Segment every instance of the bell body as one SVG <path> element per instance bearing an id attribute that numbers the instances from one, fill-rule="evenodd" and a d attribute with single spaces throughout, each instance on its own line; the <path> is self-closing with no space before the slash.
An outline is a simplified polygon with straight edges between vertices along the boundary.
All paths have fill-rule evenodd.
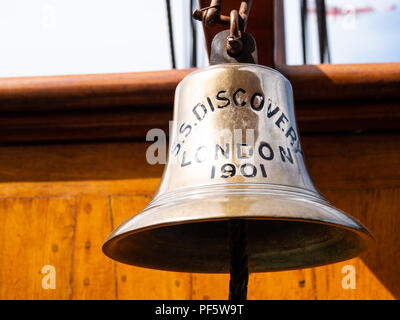
<path id="1" fill-rule="evenodd" d="M 252 64 L 220 64 L 191 73 L 178 85 L 175 96 L 174 119 L 170 137 L 169 158 L 158 190 L 150 204 L 141 212 L 119 226 L 106 240 L 103 249 L 108 256 L 121 262 L 144 267 L 185 272 L 209 272 L 214 273 L 229 272 L 228 221 L 232 219 L 248 219 L 248 248 L 249 268 L 250 272 L 273 271 L 309 267 L 350 259 L 359 254 L 365 247 L 370 234 L 358 221 L 329 204 L 315 187 L 306 169 L 295 120 L 292 89 L 289 81 L 276 70 Z"/>

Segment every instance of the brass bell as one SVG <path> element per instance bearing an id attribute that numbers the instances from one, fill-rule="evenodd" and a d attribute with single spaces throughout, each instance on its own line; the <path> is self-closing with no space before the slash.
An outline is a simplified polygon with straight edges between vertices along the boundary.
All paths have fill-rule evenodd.
<path id="1" fill-rule="evenodd" d="M 306 168 L 295 119 L 292 89 L 290 82 L 276 70 L 259 65 L 246 63 L 227 63 L 215 65 L 193 72 L 181 81 L 176 90 L 174 108 L 174 120 L 169 143 L 169 157 L 159 188 L 149 205 L 141 212 L 126 221 L 113 231 L 103 245 L 103 252 L 111 258 L 121 262 L 142 267 L 184 272 L 229 273 L 229 253 L 227 249 L 228 225 L 233 218 L 247 220 L 248 233 L 247 238 L 248 267 L 250 272 L 276 271 L 317 266 L 353 258 L 366 248 L 367 241 L 372 238 L 368 230 L 354 218 L 332 206 L 315 187 Z"/>

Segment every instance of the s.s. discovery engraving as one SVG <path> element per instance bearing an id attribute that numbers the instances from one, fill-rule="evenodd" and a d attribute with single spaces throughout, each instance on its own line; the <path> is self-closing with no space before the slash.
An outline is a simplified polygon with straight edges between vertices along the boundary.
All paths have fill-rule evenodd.
<path id="1" fill-rule="evenodd" d="M 176 139 L 171 146 L 170 153 L 171 158 L 177 158 L 181 168 L 212 161 L 218 162 L 210 167 L 210 179 L 219 178 L 227 179 L 239 175 L 249 179 L 258 176 L 268 178 L 267 168 L 270 161 L 280 161 L 289 165 L 296 165 L 295 154 L 301 153 L 301 149 L 296 132 L 295 124 L 290 123 L 289 117 L 285 113 L 276 103 L 262 92 L 253 92 L 247 88 L 239 87 L 233 90 L 225 89 L 217 90 L 214 95 L 207 96 L 200 102 L 191 107 L 190 117 L 177 125 L 177 132 Z M 196 129 L 200 127 L 204 121 L 216 114 L 225 111 L 230 108 L 241 108 L 247 112 L 259 113 L 259 116 L 265 116 L 279 133 L 285 136 L 283 141 L 287 141 L 287 145 L 278 145 L 274 147 L 270 141 L 259 141 L 250 143 L 226 139 L 227 143 L 218 143 L 205 145 L 201 144 L 196 145 L 190 144 L 190 149 L 185 148 L 185 142 L 189 140 L 192 135 L 197 134 Z M 254 161 L 242 162 L 247 159 L 251 160 L 255 155 L 266 162 L 255 165 Z M 217 142 L 222 137 L 214 137 Z M 230 133 L 231 138 L 237 135 Z M 222 159 L 226 163 L 219 164 Z M 233 130 L 243 130 L 239 128 Z M 249 127 L 244 130 L 249 131 Z"/>

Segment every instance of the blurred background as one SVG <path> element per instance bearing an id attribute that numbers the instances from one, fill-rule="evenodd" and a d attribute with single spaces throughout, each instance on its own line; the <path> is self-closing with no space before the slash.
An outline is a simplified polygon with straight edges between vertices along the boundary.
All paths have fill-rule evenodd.
<path id="1" fill-rule="evenodd" d="M 131 72 L 188 68 L 195 66 L 201 67 L 208 64 L 201 22 L 192 21 L 191 12 L 198 7 L 198 0 L 158 0 L 144 1 L 116 0 L 112 1 L 104 0 L 15 0 L 0 2 L 0 77 Z M 284 0 L 286 63 L 291 65 L 327 63 L 350 63 L 395 62 L 400 60 L 400 0 L 327 0 L 323 12 L 319 11 L 315 0 Z M 320 45 L 324 47 L 323 60 L 320 54 Z"/>

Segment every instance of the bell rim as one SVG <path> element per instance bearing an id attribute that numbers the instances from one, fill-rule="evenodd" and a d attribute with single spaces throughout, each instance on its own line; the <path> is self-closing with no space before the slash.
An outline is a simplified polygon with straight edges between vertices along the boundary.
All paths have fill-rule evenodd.
<path id="1" fill-rule="evenodd" d="M 175 221 L 164 223 L 155 224 L 150 226 L 125 232 L 118 235 L 113 236 L 114 230 L 107 238 L 103 243 L 102 247 L 105 254 L 104 248 L 108 242 L 130 236 L 136 233 L 153 230 L 166 227 L 196 223 L 224 221 L 239 220 L 246 220 L 275 221 L 283 221 L 296 222 L 311 223 L 325 225 L 347 230 L 356 233 L 365 240 L 370 241 L 375 244 L 377 240 L 375 237 L 365 226 L 360 223 L 361 228 L 358 229 L 330 222 L 321 221 L 317 220 L 296 218 L 288 218 L 282 217 L 278 218 L 274 217 L 266 217 L 244 216 L 239 217 L 214 218 L 206 219 L 197 219 L 181 221 Z M 133 219 L 132 217 L 127 220 Z"/>
<path id="2" fill-rule="evenodd" d="M 163 271 L 174 272 L 191 273 L 208 274 L 212 273 L 217 274 L 226 274 L 230 271 L 216 271 L 208 272 L 210 271 L 193 270 L 174 268 L 164 268 L 159 266 L 156 268 L 150 267 L 146 265 L 134 264 L 128 263 L 121 260 L 117 259 L 109 253 L 107 247 L 111 245 L 111 242 L 117 241 L 125 237 L 128 237 L 134 234 L 166 227 L 196 223 L 217 222 L 226 222 L 237 219 L 249 221 L 253 220 L 268 221 L 281 221 L 298 222 L 314 224 L 319 224 L 333 227 L 347 230 L 356 234 L 365 242 L 365 245 L 358 253 L 344 259 L 341 258 L 333 259 L 328 262 L 314 264 L 310 264 L 300 268 L 303 269 L 314 268 L 347 261 L 355 258 L 366 251 L 371 246 L 376 244 L 376 239 L 372 233 L 371 234 L 367 228 L 361 230 L 343 226 L 332 223 L 321 222 L 313 220 L 286 218 L 288 219 L 268 218 L 258 218 L 245 217 L 241 218 L 224 218 L 204 220 L 195 220 L 172 223 L 160 224 L 141 229 L 134 230 L 106 240 L 103 244 L 102 249 L 103 253 L 108 257 L 118 262 L 137 267 Z M 285 271 L 299 270 L 299 267 L 285 267 L 287 268 L 279 269 L 250 270 L 251 273 L 280 272 Z"/>
<path id="3" fill-rule="evenodd" d="M 152 267 L 145 264 L 129 263 L 117 257 L 113 248 L 118 242 L 140 233 L 160 229 L 177 226 L 211 222 L 222 222 L 237 219 L 252 221 L 260 221 L 264 222 L 269 221 L 307 223 L 307 224 L 322 225 L 337 229 L 346 230 L 349 234 L 356 235 L 360 243 L 360 247 L 357 248 L 355 253 L 348 257 L 343 258 L 343 256 L 322 263 L 308 264 L 301 268 L 315 267 L 347 260 L 354 258 L 364 251 L 367 247 L 376 242 L 375 238 L 372 234 L 363 224 L 353 217 L 342 211 L 334 207 L 328 202 L 320 199 L 319 205 L 333 210 L 338 214 L 348 217 L 354 224 L 353 226 L 341 224 L 338 222 L 332 222 L 307 218 L 278 216 L 280 217 L 247 215 L 235 216 L 221 216 L 182 219 L 182 217 L 170 220 L 166 222 L 155 221 L 154 217 L 151 217 L 151 211 L 166 209 L 166 206 L 157 207 L 149 207 L 151 203 L 143 211 L 128 219 L 112 232 L 105 241 L 102 247 L 102 251 L 109 257 L 120 262 L 141 267 L 168 271 L 183 272 L 210 273 L 227 273 L 227 271 L 205 271 L 174 267 L 164 267 L 160 265 L 156 267 Z M 125 231 L 121 232 L 121 226 L 143 216 L 143 214 L 150 211 L 150 218 L 153 223 L 143 227 L 134 229 L 134 223 L 130 223 L 130 228 Z M 300 268 L 296 267 L 287 267 L 279 269 L 250 270 L 252 272 L 265 272 L 291 270 Z M 168 206 L 173 207 L 175 203 Z M 300 200 L 291 200 L 295 202 Z"/>

